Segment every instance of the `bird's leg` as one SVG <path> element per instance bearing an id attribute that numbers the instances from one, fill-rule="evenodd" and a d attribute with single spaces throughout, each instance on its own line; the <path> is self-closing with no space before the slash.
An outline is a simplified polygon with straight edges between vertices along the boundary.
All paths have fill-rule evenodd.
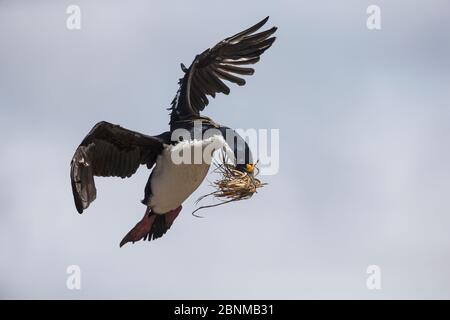
<path id="1" fill-rule="evenodd" d="M 133 243 L 142 239 L 146 235 L 150 232 L 151 228 L 156 217 L 156 215 L 151 213 L 151 209 L 149 208 L 148 208 L 145 213 L 143 218 L 138 222 L 134 228 L 130 230 L 120 243 L 120 247 L 129 242 L 133 242 Z"/>

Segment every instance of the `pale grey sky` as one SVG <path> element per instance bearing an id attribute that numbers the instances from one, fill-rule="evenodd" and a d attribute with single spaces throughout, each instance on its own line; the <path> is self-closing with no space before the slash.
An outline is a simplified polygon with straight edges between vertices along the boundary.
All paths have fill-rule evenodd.
<path id="1" fill-rule="evenodd" d="M 446 0 L 348 1 L 275 1 L 270 4 L 259 1 L 163 1 L 129 0 L 26 1 L 0 0 L 0 148 L 0 298 L 238 298 L 450 298 L 450 153 L 448 139 L 450 132 L 450 3 Z M 269 25 L 278 25 L 277 40 L 256 67 L 256 72 L 244 88 L 232 87 L 232 93 L 212 101 L 205 114 L 233 128 L 278 128 L 281 136 L 279 174 L 263 178 L 270 184 L 250 200 L 209 210 L 203 220 L 191 216 L 195 199 L 209 189 L 207 182 L 188 201 L 169 233 L 155 243 L 142 242 L 119 249 L 119 241 L 143 214 L 145 208 L 140 202 L 149 172 L 143 169 L 129 180 L 97 179 L 98 199 L 84 215 L 78 215 L 72 201 L 68 165 L 77 145 L 96 121 L 105 120 L 149 134 L 157 134 L 167 129 L 167 108 L 176 91 L 178 79 L 182 74 L 178 63 L 189 64 L 194 56 L 218 41 L 249 26 L 270 14 Z M 382 268 L 382 291 L 371 291 L 366 288 L 366 267 L 375 263 Z M 370 32 L 366 27 L 366 7 L 372 3 L 381 6 L 382 30 Z M 82 30 L 66 30 L 66 7 L 72 3 L 82 7 Z M 82 268 L 82 290 L 73 292 L 66 288 L 66 267 L 75 264 Z"/>

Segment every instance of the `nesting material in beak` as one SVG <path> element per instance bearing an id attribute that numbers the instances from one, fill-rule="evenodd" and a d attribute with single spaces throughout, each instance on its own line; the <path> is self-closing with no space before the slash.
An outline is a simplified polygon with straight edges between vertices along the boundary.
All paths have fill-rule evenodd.
<path id="1" fill-rule="evenodd" d="M 212 183 L 212 185 L 216 190 L 209 194 L 200 197 L 196 202 L 197 203 L 211 195 L 221 201 L 220 203 L 212 205 L 203 206 L 196 209 L 192 214 L 198 216 L 194 213 L 201 209 L 213 207 L 225 204 L 230 202 L 243 200 L 251 198 L 257 191 L 257 189 L 262 187 L 267 184 L 262 182 L 255 177 L 259 172 L 256 164 L 255 163 L 253 173 L 242 172 L 236 169 L 235 166 L 229 163 L 224 156 L 220 162 L 213 163 L 216 167 L 214 171 L 220 174 L 220 178 Z"/>

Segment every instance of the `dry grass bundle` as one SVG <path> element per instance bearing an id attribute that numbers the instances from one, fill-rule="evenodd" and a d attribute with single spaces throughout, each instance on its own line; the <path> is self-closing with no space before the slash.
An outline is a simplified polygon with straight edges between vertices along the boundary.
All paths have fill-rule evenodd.
<path id="1" fill-rule="evenodd" d="M 219 173 L 221 177 L 212 183 L 212 185 L 216 190 L 199 198 L 196 202 L 196 204 L 208 197 L 212 196 L 222 202 L 216 204 L 199 207 L 192 214 L 195 216 L 202 217 L 194 214 L 199 210 L 219 206 L 227 203 L 249 199 L 257 192 L 257 189 L 262 187 L 267 184 L 262 182 L 256 178 L 259 172 L 256 164 L 254 168 L 254 175 L 237 170 L 234 165 L 230 164 L 224 154 L 220 162 L 214 162 L 215 167 L 214 172 Z"/>

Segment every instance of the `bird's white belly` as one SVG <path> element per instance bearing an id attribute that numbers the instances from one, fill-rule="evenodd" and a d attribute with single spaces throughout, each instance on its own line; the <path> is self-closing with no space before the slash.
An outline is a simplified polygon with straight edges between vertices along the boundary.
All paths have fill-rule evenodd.
<path id="1" fill-rule="evenodd" d="M 173 160 L 172 155 L 175 147 L 169 146 L 163 150 L 162 154 L 158 156 L 155 167 L 152 174 L 151 187 L 152 194 L 148 204 L 152 209 L 153 213 L 164 214 L 179 207 L 199 186 L 207 175 L 210 165 L 211 164 L 203 162 L 198 164 L 188 163 L 182 163 L 176 164 Z M 186 142 L 185 148 L 191 148 L 188 144 L 193 142 Z M 181 142 L 177 148 L 181 148 Z"/>

